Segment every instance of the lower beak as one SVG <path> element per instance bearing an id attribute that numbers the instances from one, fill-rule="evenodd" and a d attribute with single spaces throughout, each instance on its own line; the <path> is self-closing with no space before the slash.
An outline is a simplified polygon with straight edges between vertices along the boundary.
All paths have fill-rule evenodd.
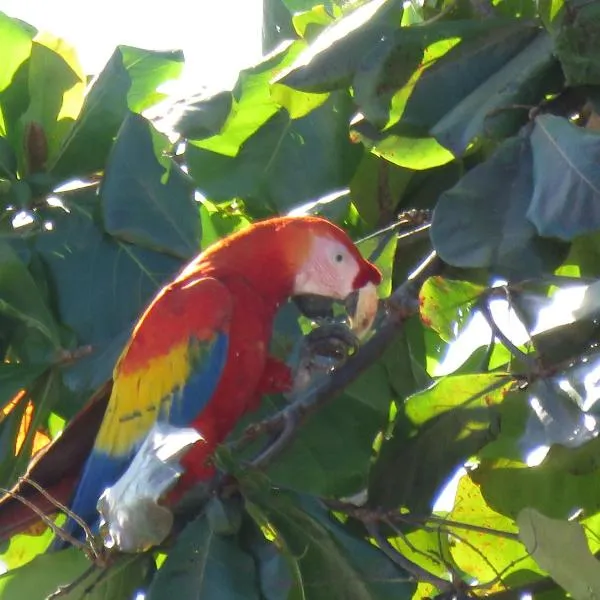
<path id="1" fill-rule="evenodd" d="M 309 319 L 328 318 L 333 318 L 333 300 L 328 297 L 311 294 L 302 295 L 294 296 L 293 300 L 300 312 Z"/>
<path id="2" fill-rule="evenodd" d="M 348 314 L 352 331 L 360 338 L 364 337 L 371 329 L 375 320 L 378 311 L 379 301 L 377 294 L 377 288 L 373 283 L 369 283 L 349 295 L 345 302 L 345 306 Z"/>

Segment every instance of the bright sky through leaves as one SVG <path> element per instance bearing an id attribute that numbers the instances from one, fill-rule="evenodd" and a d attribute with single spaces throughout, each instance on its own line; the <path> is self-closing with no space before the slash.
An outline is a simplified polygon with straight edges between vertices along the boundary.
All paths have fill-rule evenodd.
<path id="1" fill-rule="evenodd" d="M 102 68 L 117 44 L 125 44 L 151 49 L 183 49 L 186 59 L 186 68 L 182 79 L 185 91 L 197 91 L 203 87 L 223 87 L 233 83 L 238 70 L 257 60 L 261 54 L 261 37 L 260 30 L 262 15 L 262 0 L 172 0 L 166 3 L 137 0 L 105 0 L 101 3 L 79 2 L 75 0 L 0 0 L 0 11 L 64 38 L 76 47 L 84 68 L 89 73 L 94 73 Z"/>

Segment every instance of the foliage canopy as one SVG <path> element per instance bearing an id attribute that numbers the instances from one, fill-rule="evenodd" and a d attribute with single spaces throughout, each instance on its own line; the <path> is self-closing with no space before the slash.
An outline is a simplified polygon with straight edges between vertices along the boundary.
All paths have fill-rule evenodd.
<path id="1" fill-rule="evenodd" d="M 270 3 L 265 40 L 272 51 L 261 63 L 241 71 L 234 89 L 161 109 L 161 84 L 179 77 L 184 55 L 119 46 L 100 74 L 88 83 L 72 47 L 0 12 L 0 354 L 0 487 L 9 488 L 25 470 L 33 452 L 53 438 L 107 380 L 136 318 L 158 288 L 201 248 L 255 220 L 303 207 L 339 223 L 357 240 L 395 223 L 393 233 L 367 239 L 359 245 L 384 270 L 383 298 L 399 287 L 433 249 L 444 265 L 420 287 L 418 314 L 408 315 L 382 353 L 346 388 L 303 425 L 296 440 L 264 473 L 244 467 L 243 456 L 223 450 L 220 465 L 237 476 L 241 494 L 212 500 L 169 546 L 157 552 L 119 558 L 98 583 L 88 578 L 64 598 L 127 600 L 142 589 L 150 600 L 222 598 L 374 600 L 457 596 L 517 598 L 524 590 L 544 598 L 594 598 L 600 594 L 595 552 L 600 550 L 600 468 L 596 422 L 600 249 L 600 4 L 583 0 L 425 0 L 424 4 L 379 0 L 350 4 L 279 0 Z M 52 536 L 48 530 L 13 536 L 0 556 L 10 570 L 0 578 L 0 599 L 42 599 L 90 566 L 79 549 L 43 554 Z M 284 357 L 294 349 L 306 324 L 292 304 L 280 314 L 273 344 Z M 582 305 L 575 311 L 563 308 L 551 328 L 537 323 L 542 309 L 555 305 L 569 288 L 581 291 Z M 464 464 L 454 499 L 442 511 L 434 503 L 447 483 Z M 432 211 L 431 227 L 396 236 L 414 216 L 411 210 Z M 259 421 L 283 405 L 283 398 L 269 397 L 250 421 Z M 526 457 L 541 445 L 549 450 L 536 467 Z M 511 312 L 510 328 L 498 319 L 502 310 Z M 449 362 L 460 341 L 461 360 Z"/>

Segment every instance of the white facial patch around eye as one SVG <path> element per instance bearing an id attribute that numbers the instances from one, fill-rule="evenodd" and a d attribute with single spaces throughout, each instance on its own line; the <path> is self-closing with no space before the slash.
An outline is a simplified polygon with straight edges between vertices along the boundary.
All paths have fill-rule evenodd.
<path id="1" fill-rule="evenodd" d="M 318 237 L 314 241 L 309 257 L 298 273 L 295 280 L 294 293 L 299 294 L 313 293 L 343 300 L 353 290 L 352 286 L 359 270 L 359 266 L 346 247 L 334 238 Z"/>

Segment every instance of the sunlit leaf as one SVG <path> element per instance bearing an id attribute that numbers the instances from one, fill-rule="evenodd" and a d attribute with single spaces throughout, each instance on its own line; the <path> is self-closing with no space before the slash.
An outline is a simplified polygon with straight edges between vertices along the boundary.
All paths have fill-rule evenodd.
<path id="1" fill-rule="evenodd" d="M 420 291 L 419 297 L 421 318 L 426 326 L 435 330 L 447 341 L 456 339 L 461 329 L 470 315 L 470 310 L 477 302 L 479 298 L 485 291 L 484 287 L 467 282 L 450 280 L 439 277 L 433 277 L 426 281 Z"/>
<path id="2" fill-rule="evenodd" d="M 376 462 L 371 471 L 369 490 L 370 501 L 388 507 L 407 506 L 418 512 L 430 509 L 436 496 L 455 470 L 497 435 L 498 404 L 503 401 L 512 384 L 511 378 L 505 374 L 475 374 L 471 375 L 455 375 L 442 378 L 429 388 L 413 395 L 405 403 L 402 411 L 397 414 L 393 428 L 384 439 Z"/>
<path id="3" fill-rule="evenodd" d="M 73 548 L 67 550 L 41 555 L 26 565 L 0 576 L 0 597 L 8 599 L 27 598 L 33 600 L 44 600 L 60 586 L 68 585 L 89 570 L 91 565 L 80 550 Z M 111 570 L 102 580 L 95 583 L 99 573 L 93 572 L 67 593 L 61 596 L 66 600 L 78 600 L 84 594 L 90 600 L 130 600 L 132 595 L 140 586 L 149 570 L 150 557 L 142 555 L 123 557 L 111 566 Z M 87 588 L 91 589 L 85 594 Z"/>
<path id="4" fill-rule="evenodd" d="M 522 572 L 526 580 L 533 581 L 540 576 L 541 570 L 537 566 L 522 543 L 516 539 L 517 527 L 511 519 L 494 511 L 485 501 L 479 488 L 468 475 L 464 475 L 459 482 L 453 509 L 448 515 L 448 520 L 463 523 L 467 526 L 454 529 L 455 538 L 450 547 L 451 555 L 458 566 L 466 572 L 471 573 L 483 583 L 492 582 L 501 571 L 506 576 Z M 498 581 L 494 587 L 501 589 L 503 585 Z M 475 530 L 469 529 L 470 525 L 481 529 Z"/>
<path id="5" fill-rule="evenodd" d="M 122 122 L 130 111 L 139 112 L 151 106 L 164 97 L 162 93 L 156 91 L 161 84 L 178 76 L 181 70 L 183 61 L 182 53 L 177 51 L 162 52 L 145 50 L 120 45 L 100 74 L 93 81 L 86 95 L 82 110 L 57 154 L 48 166 L 49 171 L 59 179 L 72 178 L 93 173 L 102 169 L 113 141 Z"/>
<path id="6" fill-rule="evenodd" d="M 525 508 L 518 515 L 519 536 L 538 564 L 575 599 L 588 599 L 600 593 L 600 564 L 590 551 L 583 527 L 578 522 L 551 519 L 533 509 Z M 565 553 L 563 548 L 568 548 L 569 552 Z"/>

